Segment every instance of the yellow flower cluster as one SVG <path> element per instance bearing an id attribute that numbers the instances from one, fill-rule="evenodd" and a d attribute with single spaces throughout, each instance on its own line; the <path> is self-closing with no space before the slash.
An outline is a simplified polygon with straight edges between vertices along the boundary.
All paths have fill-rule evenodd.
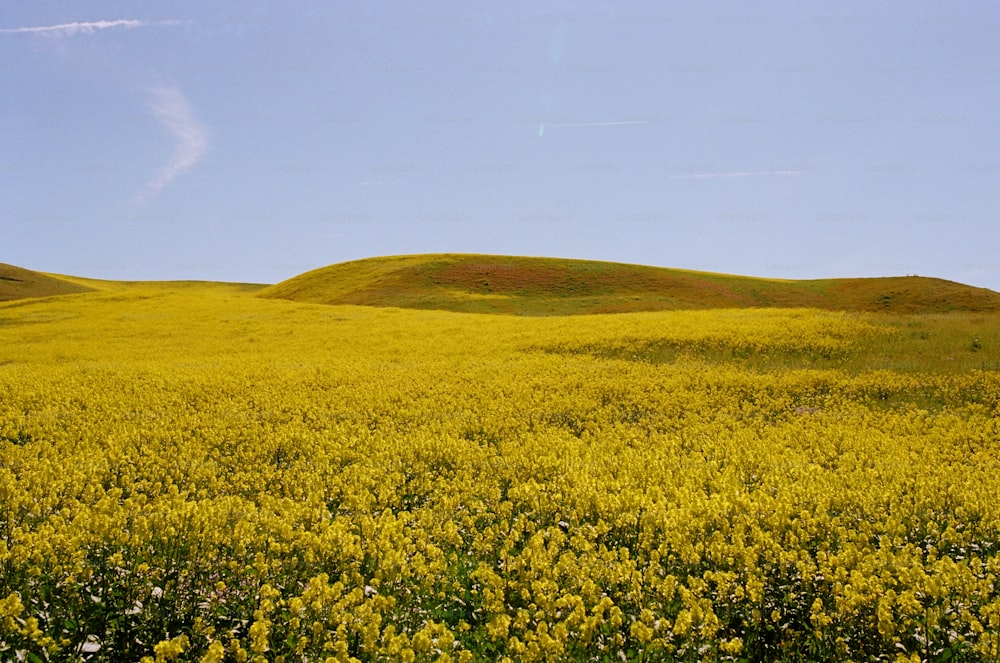
<path id="1" fill-rule="evenodd" d="M 838 369 L 855 347 L 892 332 L 879 319 L 813 311 L 710 311 L 535 319 L 304 305 L 253 299 L 237 293 L 148 287 L 0 307 L 0 659 L 266 661 L 931 660 L 998 660 L 1000 645 L 1000 376 L 990 370 L 950 374 Z"/>

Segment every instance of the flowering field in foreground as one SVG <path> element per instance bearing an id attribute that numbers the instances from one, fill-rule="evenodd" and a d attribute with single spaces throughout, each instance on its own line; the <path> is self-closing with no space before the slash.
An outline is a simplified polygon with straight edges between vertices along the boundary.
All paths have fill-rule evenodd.
<path id="1" fill-rule="evenodd" d="M 257 300 L 235 291 L 151 286 L 0 305 L 0 660 L 393 661 L 1000 660 L 1000 378 L 987 359 L 991 341 L 975 338 L 945 349 L 934 339 L 960 337 L 965 319 L 902 320 L 797 310 L 709 311 L 535 319 L 307 305 Z M 910 338 L 926 344 L 928 365 L 968 365 L 974 351 L 979 370 L 930 370 L 892 357 Z"/>

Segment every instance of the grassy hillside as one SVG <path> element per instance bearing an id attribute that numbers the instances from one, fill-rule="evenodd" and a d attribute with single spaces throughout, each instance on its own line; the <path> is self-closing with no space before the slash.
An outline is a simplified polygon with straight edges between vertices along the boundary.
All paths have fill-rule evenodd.
<path id="1" fill-rule="evenodd" d="M 1000 311 L 1000 293 L 943 280 L 917 276 L 882 278 L 806 280 L 799 281 L 757 278 L 606 262 L 544 258 L 451 254 L 431 254 L 376 258 L 340 263 L 308 272 L 262 290 L 258 296 L 324 304 L 341 304 L 525 315 L 563 315 L 692 309 L 776 307 L 902 313 L 940 313 L 952 311 Z"/>
<path id="2" fill-rule="evenodd" d="M 89 287 L 58 277 L 37 272 L 0 262 L 0 301 L 45 297 L 89 291 Z"/>

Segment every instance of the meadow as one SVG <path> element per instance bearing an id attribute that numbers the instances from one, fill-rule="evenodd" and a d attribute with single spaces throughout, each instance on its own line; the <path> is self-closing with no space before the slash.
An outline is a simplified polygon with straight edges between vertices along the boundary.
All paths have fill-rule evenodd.
<path id="1" fill-rule="evenodd" d="M 288 301 L 256 297 L 260 286 L 204 283 L 119 283 L 77 280 L 91 291 L 0 303 L 0 659 L 26 661 L 998 661 L 1000 648 L 1000 314 L 994 312 L 877 312 L 787 308 L 725 308 L 533 317 Z"/>

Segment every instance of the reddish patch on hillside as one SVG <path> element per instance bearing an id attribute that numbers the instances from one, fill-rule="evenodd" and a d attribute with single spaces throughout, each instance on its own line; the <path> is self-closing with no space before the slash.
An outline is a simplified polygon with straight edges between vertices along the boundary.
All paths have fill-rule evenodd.
<path id="1" fill-rule="evenodd" d="M 830 293 L 841 307 L 872 312 L 914 313 L 960 311 L 987 311 L 1000 310 L 1000 294 L 986 289 L 973 287 L 945 280 L 925 277 L 910 276 L 875 279 L 843 279 L 832 282 Z"/>
<path id="2" fill-rule="evenodd" d="M 434 280 L 443 286 L 484 293 L 511 294 L 537 294 L 557 292 L 570 292 L 582 295 L 598 294 L 605 286 L 596 279 L 590 278 L 583 274 L 573 274 L 571 270 L 557 266 L 470 262 L 448 265 L 434 273 Z"/>
<path id="3" fill-rule="evenodd" d="M 722 304 L 732 306 L 753 305 L 752 298 L 737 292 L 721 283 L 651 268 L 624 268 L 620 266 L 601 266 L 521 262 L 502 263 L 474 262 L 470 261 L 447 265 L 434 272 L 433 279 L 436 285 L 473 292 L 523 296 L 554 295 L 566 297 L 586 297 L 606 295 L 626 295 L 651 296 L 693 305 L 716 306 Z M 664 302 L 647 301 L 643 302 L 616 302 L 606 308 L 610 310 L 625 311 L 657 310 L 664 307 Z"/>
<path id="4" fill-rule="evenodd" d="M 394 269 L 390 259 L 377 259 L 377 273 L 366 279 L 347 280 L 351 288 L 337 287 L 338 295 L 328 295 L 328 279 L 337 277 L 319 272 L 292 279 L 296 289 L 286 298 L 326 303 L 532 315 L 606 313 L 687 309 L 769 307 L 867 311 L 894 313 L 1000 310 L 1000 293 L 937 279 L 917 277 L 797 281 L 763 279 L 603 262 L 546 258 L 440 254 L 420 260 L 402 256 Z M 330 270 L 339 275 L 351 262 Z"/>

